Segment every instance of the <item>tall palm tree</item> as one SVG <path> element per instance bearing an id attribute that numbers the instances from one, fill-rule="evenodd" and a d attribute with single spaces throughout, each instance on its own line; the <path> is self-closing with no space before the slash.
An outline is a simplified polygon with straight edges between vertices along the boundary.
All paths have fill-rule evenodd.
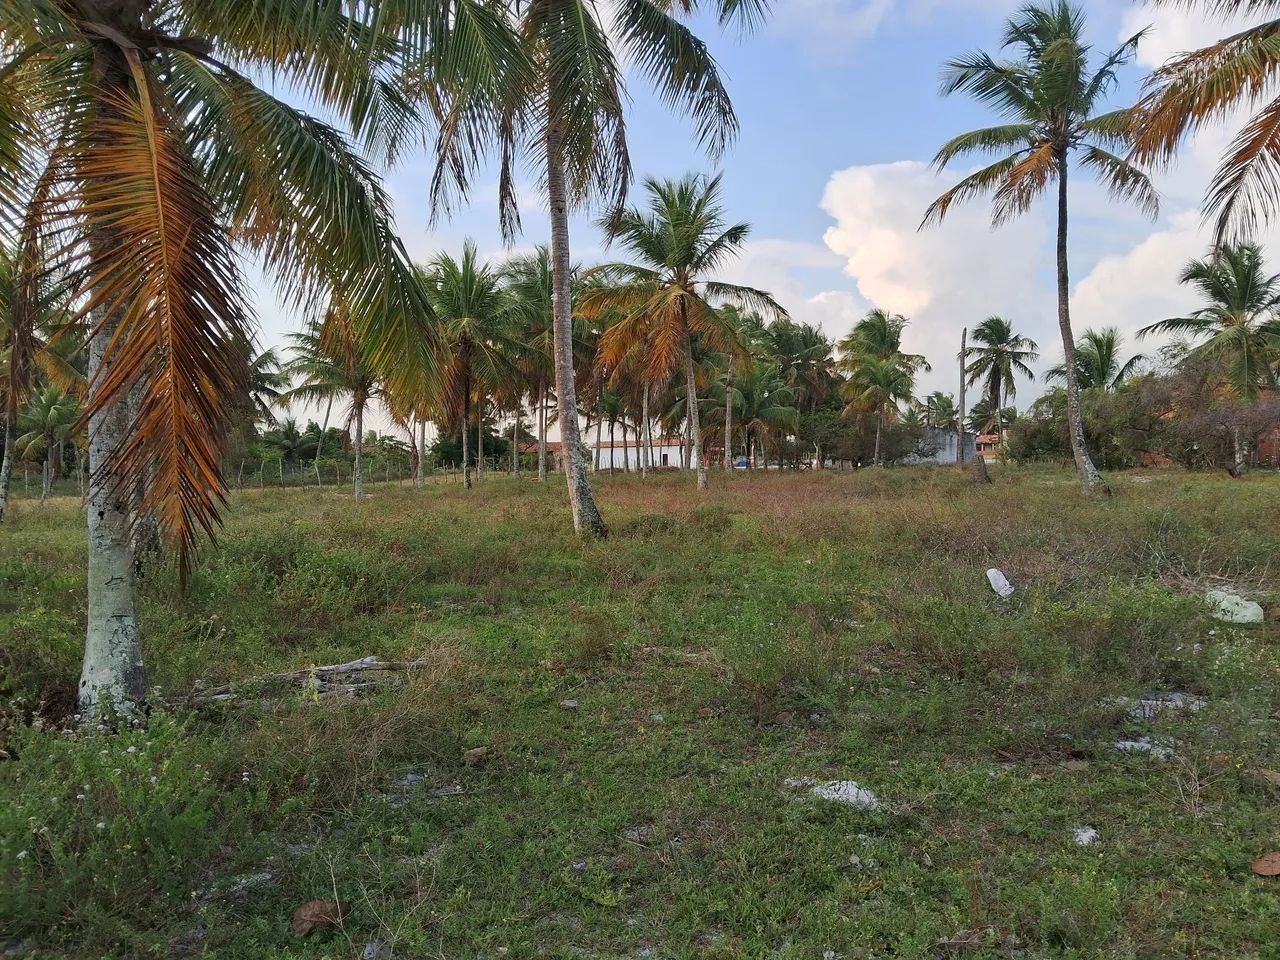
<path id="1" fill-rule="evenodd" d="M 354 459 L 352 478 L 355 500 L 364 500 L 363 450 L 364 446 L 364 416 L 370 403 L 383 394 L 384 385 L 369 358 L 367 345 L 361 341 L 353 324 L 340 308 L 331 308 L 323 320 L 304 332 L 290 335 L 289 340 L 292 357 L 285 368 L 294 385 L 280 396 L 281 402 L 287 404 L 297 401 L 325 404 L 328 412 L 334 402 L 347 401 L 346 430 L 353 430 Z M 329 416 L 326 411 L 325 425 L 321 433 L 321 440 L 327 430 Z M 320 453 L 317 449 L 317 468 Z"/>
<path id="2" fill-rule="evenodd" d="M 1136 354 L 1122 361 L 1123 338 L 1115 327 L 1099 330 L 1086 330 L 1076 346 L 1077 379 L 1081 390 L 1097 388 L 1105 390 L 1113 390 L 1132 377 L 1146 360 L 1144 354 Z M 1045 372 L 1046 383 L 1065 380 L 1065 365 L 1058 365 Z"/>
<path id="3" fill-rule="evenodd" d="M 1147 79 L 1145 94 L 1133 111 L 1134 144 L 1130 155 L 1137 163 L 1171 162 L 1185 138 L 1201 128 L 1235 118 L 1241 109 L 1257 110 L 1231 144 L 1212 180 L 1205 202 L 1205 214 L 1214 218 L 1219 242 L 1231 234 L 1246 238 L 1275 216 L 1280 159 L 1280 99 L 1276 96 L 1275 81 L 1280 75 L 1280 52 L 1275 45 L 1280 23 L 1279 16 L 1169 61 Z M 1280 12 L 1277 0 L 1181 0 L 1182 5 L 1224 15 Z"/>
<path id="4" fill-rule="evenodd" d="M 935 201 L 926 212 L 924 223 L 941 221 L 954 204 L 983 194 L 993 194 L 993 221 L 997 226 L 1026 211 L 1051 183 L 1057 187 L 1057 258 L 1058 320 L 1065 358 L 1069 434 L 1079 479 L 1086 494 L 1107 490 L 1085 444 L 1071 324 L 1068 252 L 1068 181 L 1073 155 L 1084 170 L 1101 180 L 1117 199 L 1131 201 L 1153 217 L 1158 209 L 1157 195 L 1145 173 L 1111 149 L 1127 149 L 1131 142 L 1128 111 L 1096 113 L 1117 82 L 1117 69 L 1133 58 L 1141 33 L 1106 55 L 1096 70 L 1090 66 L 1090 47 L 1084 40 L 1085 16 L 1070 0 L 1053 0 L 1021 9 L 1007 24 L 1002 47 L 1015 52 L 1015 59 L 999 60 L 981 51 L 952 60 L 945 67 L 942 84 L 943 94 L 963 92 L 994 108 L 1006 120 L 1004 124 L 963 134 L 944 144 L 933 161 L 939 170 L 956 158 L 973 154 L 999 155 L 999 160 L 966 177 Z"/>
<path id="5" fill-rule="evenodd" d="M 993 316 L 982 322 L 973 333 L 971 343 L 966 350 L 966 372 L 969 386 L 982 381 L 989 410 L 1001 410 L 1005 401 L 1016 397 L 1016 375 L 1020 374 L 1034 381 L 1035 374 L 1029 365 L 1039 360 L 1038 347 L 1034 341 L 1015 332 L 1012 323 L 1004 318 Z M 996 432 L 1003 438 L 1002 421 L 996 420 Z"/>
<path id="6" fill-rule="evenodd" d="M 1206 258 L 1190 260 L 1180 275 L 1180 283 L 1196 288 L 1207 304 L 1186 317 L 1165 319 L 1140 330 L 1139 337 L 1154 334 L 1180 334 L 1199 341 L 1190 354 L 1215 362 L 1224 371 L 1224 388 L 1244 404 L 1256 401 L 1261 391 L 1277 389 L 1275 365 L 1280 358 L 1280 276 L 1265 273 L 1262 249 L 1254 243 L 1219 247 Z M 1242 476 L 1247 466 L 1247 450 L 1238 427 L 1233 427 L 1234 474 Z"/>
<path id="7" fill-rule="evenodd" d="M 470 490 L 472 483 L 469 437 L 474 407 L 479 443 L 483 443 L 484 402 L 487 395 L 499 389 L 516 374 L 517 345 L 510 334 L 511 323 L 507 315 L 500 271 L 480 262 L 475 244 L 467 240 L 460 260 L 446 253 L 439 254 L 423 271 L 423 283 L 440 329 L 442 379 L 441 390 L 453 421 L 461 424 L 462 434 L 464 487 Z"/>
<path id="8" fill-rule="evenodd" d="M 873 457 L 873 463 L 880 464 L 882 432 L 892 412 L 898 411 L 898 404 L 910 400 L 913 394 L 913 379 L 911 373 L 893 358 L 868 357 L 858 364 L 841 388 L 842 394 L 847 402 L 844 417 L 862 416 L 868 413 L 875 414 L 876 429 Z"/>
<path id="9" fill-rule="evenodd" d="M 277 349 L 269 348 L 252 356 L 249 362 L 247 380 L 247 404 L 254 419 L 272 426 L 276 424 L 275 409 L 279 404 L 282 393 L 289 388 L 289 378 Z"/>
<path id="10" fill-rule="evenodd" d="M 80 694 L 83 715 L 91 715 L 105 697 L 124 710 L 145 692 L 129 533 L 130 495 L 141 486 L 147 512 L 175 544 L 179 570 L 187 575 L 199 537 L 214 530 L 225 488 L 220 455 L 234 405 L 246 383 L 250 318 L 234 244 L 255 253 L 298 307 L 325 304 L 336 291 L 378 365 L 393 379 L 412 379 L 431 364 L 421 329 L 426 310 L 392 220 L 391 203 L 363 154 L 390 161 L 434 126 L 438 116 L 398 90 L 402 79 L 437 93 L 436 104 L 499 103 L 501 92 L 526 61 L 502 6 L 485 0 L 425 4 L 386 0 L 319 4 L 305 0 L 165 0 L 0 0 L 0 74 L 0 238 L 49 242 L 92 328 L 90 351 L 88 628 Z M 343 125 L 342 131 L 271 94 L 254 77 L 267 77 Z M 138 396 L 136 414 L 123 409 L 130 393 Z M 449 162 L 445 168 L 463 177 L 465 166 Z"/>
<path id="11" fill-rule="evenodd" d="M 597 269 L 617 284 L 590 294 L 583 310 L 617 309 L 624 316 L 603 335 L 602 344 L 612 337 L 634 339 L 634 329 L 641 326 L 647 331 L 649 379 L 665 383 L 679 367 L 683 367 L 686 394 L 685 407 L 692 438 L 692 457 L 696 464 L 698 489 L 706 489 L 708 481 L 702 443 L 696 376 L 695 339 L 702 350 L 725 352 L 734 348 L 735 334 L 715 305 L 724 302 L 769 313 L 779 319 L 787 313 L 766 291 L 710 279 L 728 260 L 739 254 L 751 230 L 748 223 L 727 224 L 720 197 L 721 178 L 691 175 L 677 181 L 646 178 L 647 208 L 630 208 L 608 224 L 615 239 L 621 241 L 639 261 L 633 264 L 611 263 Z"/>
<path id="12" fill-rule="evenodd" d="M 80 416 L 79 405 L 75 398 L 52 386 L 47 386 L 33 393 L 26 407 L 18 416 L 17 426 L 23 433 L 12 440 L 15 454 L 22 459 L 30 461 L 40 460 L 42 464 L 42 479 L 41 506 L 46 502 L 55 475 L 61 472 L 61 452 L 73 435 Z"/>
<path id="13" fill-rule="evenodd" d="M 501 150 L 500 199 L 502 223 L 509 233 L 517 228 L 515 168 L 522 155 L 531 156 L 544 171 L 551 226 L 551 245 L 554 282 L 554 325 L 555 384 L 574 526 L 580 535 L 601 538 L 608 533 L 592 494 L 580 438 L 572 346 L 572 305 L 568 219 L 570 210 L 599 203 L 610 217 L 622 209 L 631 175 L 625 128 L 623 57 L 654 87 L 664 102 L 690 116 L 701 144 L 715 157 L 736 132 L 736 118 L 712 56 L 680 18 L 708 8 L 725 24 L 753 25 L 762 18 L 768 0 L 690 0 L 675 5 L 647 0 L 621 0 L 610 7 L 612 24 L 606 25 L 602 8 L 590 0 L 531 0 L 518 9 L 517 27 L 531 72 L 511 89 L 506 109 L 493 115 Z M 444 126 L 444 153 L 474 137 L 473 125 Z"/>
<path id="14" fill-rule="evenodd" d="M 868 358 L 893 361 L 913 376 L 920 370 L 932 370 L 924 356 L 904 353 L 902 349 L 902 334 L 910 321 L 905 317 L 877 308 L 870 311 L 837 346 L 842 355 L 839 367 L 847 372 L 851 371 L 861 362 Z"/>
<path id="15" fill-rule="evenodd" d="M 772 360 L 756 360 L 745 365 L 734 379 L 720 384 L 712 392 L 709 409 L 712 425 L 719 419 L 722 431 L 726 424 L 725 412 L 731 409 L 732 413 L 727 422 L 730 430 L 736 429 L 741 432 L 748 462 L 754 464 L 758 455 L 780 436 L 794 434 L 798 428 L 800 411 L 796 404 L 795 392 L 782 375 L 780 366 Z M 722 401 L 715 394 L 722 390 L 729 395 Z M 726 450 L 732 447 L 731 438 L 725 437 Z"/>

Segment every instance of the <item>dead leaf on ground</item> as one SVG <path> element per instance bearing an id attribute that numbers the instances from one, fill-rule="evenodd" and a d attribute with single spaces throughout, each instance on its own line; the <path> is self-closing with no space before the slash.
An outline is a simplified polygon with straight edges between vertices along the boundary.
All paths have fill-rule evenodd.
<path id="1" fill-rule="evenodd" d="M 1270 770 L 1256 770 L 1255 775 L 1259 781 L 1273 786 L 1280 787 L 1280 771 Z"/>
<path id="2" fill-rule="evenodd" d="M 315 900 L 303 904 L 295 910 L 292 920 L 293 929 L 296 936 L 305 938 L 318 928 L 340 927 L 346 914 L 345 906 L 335 901 Z"/>
<path id="3" fill-rule="evenodd" d="M 1275 877 L 1280 876 L 1280 852 L 1273 852 L 1260 857 L 1253 861 L 1252 869 L 1255 874 L 1262 877 Z"/>

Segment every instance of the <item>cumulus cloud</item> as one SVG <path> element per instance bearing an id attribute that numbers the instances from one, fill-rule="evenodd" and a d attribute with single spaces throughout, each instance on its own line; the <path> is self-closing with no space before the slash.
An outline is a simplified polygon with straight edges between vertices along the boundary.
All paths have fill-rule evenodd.
<path id="1" fill-rule="evenodd" d="M 1047 221 L 1036 212 L 997 231 L 990 228 L 989 209 L 980 203 L 956 208 L 941 226 L 916 230 L 925 209 L 960 173 L 937 174 L 922 162 L 906 162 L 852 167 L 832 174 L 821 204 L 835 222 L 823 237 L 829 249 L 842 259 L 844 272 L 855 280 L 858 292 L 869 303 L 912 318 L 904 339 L 907 349 L 927 355 L 936 368 L 920 385 L 924 389 L 954 389 L 955 374 L 948 359 L 958 354 L 961 329 L 994 314 L 1005 315 L 1041 344 L 1052 343 L 1054 320 L 1045 270 L 1052 254 Z"/>

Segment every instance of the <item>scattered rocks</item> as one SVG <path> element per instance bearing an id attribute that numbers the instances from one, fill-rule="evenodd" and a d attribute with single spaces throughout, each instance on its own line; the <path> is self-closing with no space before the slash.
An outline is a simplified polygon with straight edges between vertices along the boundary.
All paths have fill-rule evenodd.
<path id="1" fill-rule="evenodd" d="M 391 948 L 386 944 L 379 940 L 374 940 L 365 944 L 361 955 L 361 960 L 392 960 L 393 954 Z"/>
<path id="2" fill-rule="evenodd" d="M 1255 624 L 1264 622 L 1265 613 L 1260 604 L 1224 590 L 1209 590 L 1204 597 L 1211 609 L 1212 616 L 1219 621 L 1236 624 Z"/>
<path id="3" fill-rule="evenodd" d="M 1136 739 L 1118 741 L 1115 745 L 1116 749 L 1124 753 L 1146 754 L 1160 760 L 1168 760 L 1174 758 L 1174 752 L 1169 748 L 1155 742 L 1147 735 Z"/>
<path id="4" fill-rule="evenodd" d="M 435 788 L 430 791 L 431 796 L 437 798 L 445 798 L 458 796 L 465 793 L 464 788 L 455 783 L 447 783 Z"/>
<path id="5" fill-rule="evenodd" d="M 566 711 L 577 711 L 580 705 L 578 701 L 573 699 L 564 699 L 559 704 L 559 709 Z"/>
<path id="6" fill-rule="evenodd" d="M 9 939 L 0 941 L 0 957 L 4 960 L 20 960 L 34 954 L 37 948 L 35 940 L 28 939 Z"/>
<path id="7" fill-rule="evenodd" d="M 623 838 L 629 842 L 637 844 L 646 844 L 652 837 L 654 829 L 651 825 L 646 824 L 642 824 L 637 826 L 629 828 L 622 833 Z"/>
<path id="8" fill-rule="evenodd" d="M 1093 827 L 1080 827 L 1073 830 L 1073 840 L 1079 846 L 1084 847 L 1091 846 L 1097 842 L 1100 838 L 1099 832 Z"/>
<path id="9" fill-rule="evenodd" d="M 790 790 L 807 790 L 818 798 L 864 810 L 876 810 L 881 805 L 878 797 L 870 790 L 853 781 L 843 780 L 821 782 L 806 777 L 787 779 L 783 784 Z"/>
<path id="10" fill-rule="evenodd" d="M 268 870 L 235 878 L 229 887 L 227 892 L 229 896 L 240 896 L 264 891 L 275 888 L 278 884 L 276 875 Z"/>
<path id="11" fill-rule="evenodd" d="M 1148 721 L 1167 711 L 1179 711 L 1195 712 L 1206 706 L 1207 701 L 1198 696 L 1183 692 L 1152 692 L 1139 699 L 1120 697 L 1106 699 L 1100 704 L 1105 707 L 1123 709 L 1130 719 L 1137 722 Z"/>
<path id="12" fill-rule="evenodd" d="M 1008 599 L 1013 596 L 1015 589 L 1003 572 L 993 567 L 986 572 L 987 579 L 993 591 L 1002 599 Z"/>

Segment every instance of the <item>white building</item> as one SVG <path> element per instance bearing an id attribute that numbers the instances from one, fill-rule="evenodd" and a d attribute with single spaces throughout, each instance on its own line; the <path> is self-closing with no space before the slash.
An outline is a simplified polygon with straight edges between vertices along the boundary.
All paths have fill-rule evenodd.
<path id="1" fill-rule="evenodd" d="M 620 439 L 613 442 L 605 440 L 592 448 L 592 462 L 595 469 L 621 471 L 627 466 L 634 471 L 640 470 L 641 442 L 630 436 L 625 444 Z M 652 444 L 652 468 L 657 469 L 677 469 L 681 467 L 683 454 L 683 442 L 680 438 L 666 437 L 654 437 Z"/>

